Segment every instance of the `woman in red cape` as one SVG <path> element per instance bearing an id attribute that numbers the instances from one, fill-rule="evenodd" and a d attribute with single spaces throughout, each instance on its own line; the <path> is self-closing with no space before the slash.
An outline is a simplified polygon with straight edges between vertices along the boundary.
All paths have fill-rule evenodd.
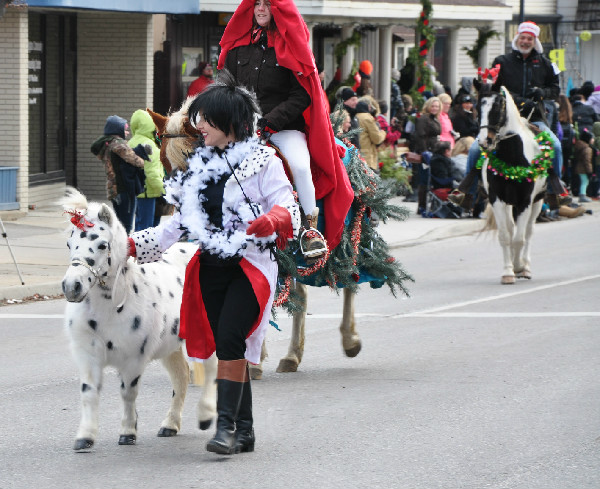
<path id="1" fill-rule="evenodd" d="M 218 64 L 219 69 L 227 68 L 241 84 L 248 86 L 256 92 L 263 114 L 263 119 L 259 123 L 263 139 L 267 132 L 288 159 L 301 151 L 302 138 L 291 139 L 293 146 L 288 143 L 288 154 L 279 142 L 283 138 L 283 134 L 297 131 L 306 136 L 315 199 L 323 199 L 325 223 L 325 237 L 331 250 L 340 242 L 345 218 L 354 196 L 347 174 L 338 155 L 324 95 L 309 42 L 309 33 L 305 23 L 292 0 L 242 0 L 228 24 L 220 43 L 222 49 Z M 304 197 L 296 181 L 300 202 L 307 215 L 313 215 L 312 201 Z M 265 24 L 264 18 L 275 21 Z M 316 222 L 311 221 L 311 226 L 316 227 Z"/>

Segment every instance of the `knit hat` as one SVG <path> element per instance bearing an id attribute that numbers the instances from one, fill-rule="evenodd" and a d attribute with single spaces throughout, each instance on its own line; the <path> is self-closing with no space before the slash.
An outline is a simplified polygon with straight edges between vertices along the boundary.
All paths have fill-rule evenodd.
<path id="1" fill-rule="evenodd" d="M 593 136 L 587 129 L 585 129 L 580 133 L 579 138 L 580 140 L 588 144 L 589 144 Z"/>
<path id="2" fill-rule="evenodd" d="M 125 139 L 125 128 L 127 123 L 126 119 L 120 117 L 116 115 L 112 115 L 107 118 L 104 128 L 104 136 L 117 135 Z"/>
<path id="3" fill-rule="evenodd" d="M 341 94 L 341 98 L 344 102 L 348 100 L 353 97 L 356 97 L 357 95 L 352 88 L 348 87 L 347 87 L 342 90 Z"/>
<path id="4" fill-rule="evenodd" d="M 514 38 L 512 44 L 513 49 L 518 50 L 516 46 L 516 42 L 519 36 L 520 35 L 525 33 L 534 36 L 535 40 L 534 46 L 535 50 L 539 53 L 543 53 L 543 48 L 539 40 L 540 29 L 538 25 L 533 22 L 529 21 L 525 21 L 518 25 L 517 34 Z"/>
<path id="5" fill-rule="evenodd" d="M 363 73 L 367 75 L 371 75 L 373 68 L 372 63 L 368 60 L 362 60 L 359 66 L 359 70 Z"/>

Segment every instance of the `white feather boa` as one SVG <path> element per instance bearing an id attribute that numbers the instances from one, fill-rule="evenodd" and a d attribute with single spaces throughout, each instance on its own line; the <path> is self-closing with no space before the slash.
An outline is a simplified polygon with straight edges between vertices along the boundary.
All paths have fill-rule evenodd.
<path id="1" fill-rule="evenodd" d="M 253 211 L 244 198 L 234 203 L 227 201 L 224 194 L 223 211 L 224 229 L 216 228 L 211 224 L 203 204 L 205 197 L 201 193 L 210 181 L 218 181 L 223 174 L 231 173 L 230 164 L 232 168 L 246 168 L 255 164 L 255 168 L 250 167 L 252 174 L 257 173 L 275 151 L 262 145 L 254 138 L 243 141 L 232 143 L 220 154 L 212 147 L 198 148 L 188 161 L 189 165 L 188 170 L 176 172 L 165 184 L 166 200 L 175 206 L 180 213 L 182 228 L 189 233 L 189 239 L 198 244 L 201 249 L 224 258 L 244 256 L 249 242 L 265 250 L 268 244 L 275 242 L 276 234 L 263 238 L 246 235 L 247 223 L 263 213 L 262 206 L 256 202 L 252 202 Z M 251 156 L 253 161 L 248 161 Z"/>

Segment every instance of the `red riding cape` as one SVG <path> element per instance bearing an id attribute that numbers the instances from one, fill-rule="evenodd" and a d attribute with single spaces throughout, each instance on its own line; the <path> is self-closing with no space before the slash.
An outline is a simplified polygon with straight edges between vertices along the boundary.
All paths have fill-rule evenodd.
<path id="1" fill-rule="evenodd" d="M 328 111 L 328 106 L 318 75 L 313 54 L 309 46 L 309 32 L 304 21 L 292 0 L 271 0 L 271 14 L 277 26 L 273 42 L 278 64 L 291 70 L 311 98 L 311 105 L 303 112 L 308 149 L 311 156 L 311 171 L 317 199 L 324 199 L 325 235 L 331 250 L 339 243 L 343 229 L 344 220 L 352 202 L 354 194 L 343 164 L 339 159 Z M 225 29 L 220 45 L 222 49 L 217 67 L 222 70 L 228 52 L 235 47 L 251 44 L 250 38 L 253 22 L 255 0 L 242 0 Z"/>

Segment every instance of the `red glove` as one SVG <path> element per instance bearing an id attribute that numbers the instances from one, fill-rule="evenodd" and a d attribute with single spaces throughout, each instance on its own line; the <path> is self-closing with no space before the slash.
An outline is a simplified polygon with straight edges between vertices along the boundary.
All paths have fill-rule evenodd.
<path id="1" fill-rule="evenodd" d="M 291 220 L 291 216 L 288 210 L 278 205 L 274 205 L 272 209 L 266 214 L 261 215 L 255 221 L 250 221 L 250 225 L 246 231 L 246 234 L 251 235 L 253 234 L 257 237 L 267 237 L 274 233 L 280 234 L 280 238 L 286 239 L 293 236 Z"/>
<path id="2" fill-rule="evenodd" d="M 128 247 L 127 256 L 136 257 L 136 247 L 133 238 L 129 237 L 128 238 Z"/>

